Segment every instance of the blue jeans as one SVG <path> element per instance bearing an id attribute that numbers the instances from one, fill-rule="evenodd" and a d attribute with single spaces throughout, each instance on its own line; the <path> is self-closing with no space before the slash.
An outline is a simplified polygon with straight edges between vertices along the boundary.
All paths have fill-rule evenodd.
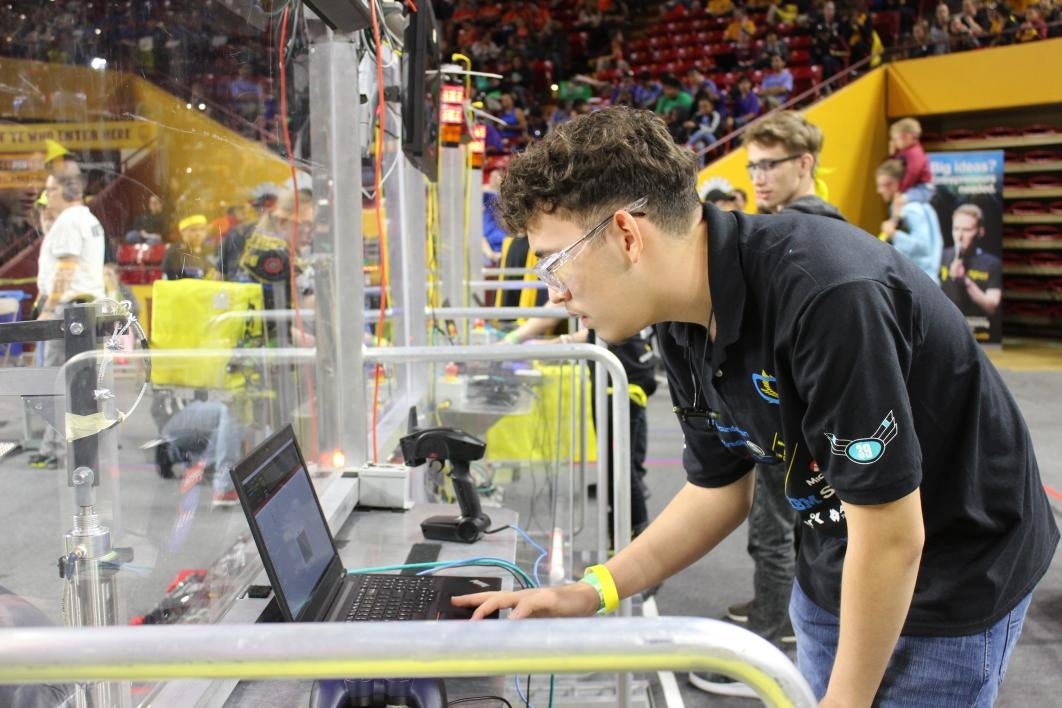
<path id="1" fill-rule="evenodd" d="M 1031 592 L 1004 617 L 986 630 L 971 635 L 955 636 L 901 636 L 892 656 L 874 702 L 875 708 L 991 708 L 995 702 L 1014 648 L 1018 640 L 1031 599 Z M 794 583 L 790 606 L 790 614 L 797 638 L 797 665 L 818 699 L 824 696 L 836 654 L 839 618 L 814 604 L 799 587 L 799 583 Z"/>
<path id="2" fill-rule="evenodd" d="M 717 139 L 714 132 L 705 127 L 701 127 L 691 134 L 687 141 L 687 145 L 698 150 L 703 149 L 715 143 Z M 698 155 L 699 162 L 699 166 L 703 168 L 705 164 L 705 154 Z"/>
<path id="3" fill-rule="evenodd" d="M 221 494 L 233 489 L 229 471 L 242 457 L 243 426 L 222 402 L 215 401 L 192 401 L 171 418 L 162 428 L 161 436 L 179 449 L 202 449 L 202 459 L 214 465 L 213 492 Z"/>

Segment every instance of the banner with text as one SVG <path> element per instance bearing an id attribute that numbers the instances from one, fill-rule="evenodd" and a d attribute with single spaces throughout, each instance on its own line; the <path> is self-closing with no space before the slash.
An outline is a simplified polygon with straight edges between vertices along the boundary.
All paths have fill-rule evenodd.
<path id="1" fill-rule="evenodd" d="M 23 153 L 46 152 L 45 140 L 53 140 L 72 152 L 84 150 L 111 150 L 136 149 L 155 138 L 156 130 L 154 124 L 138 121 L 101 121 L 86 123 L 0 124 L 0 153 Z"/>
<path id="2" fill-rule="evenodd" d="M 947 295 L 962 310 L 978 342 L 999 344 L 1002 338 L 1002 248 L 1003 170 L 1004 156 L 1002 151 L 932 153 L 928 155 L 935 188 L 932 202 L 939 218 L 945 244 L 941 265 L 941 285 Z"/>

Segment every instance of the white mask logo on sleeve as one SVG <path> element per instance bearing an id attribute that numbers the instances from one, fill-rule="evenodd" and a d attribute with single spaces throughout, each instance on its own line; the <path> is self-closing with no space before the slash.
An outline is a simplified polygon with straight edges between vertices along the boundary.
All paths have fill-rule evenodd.
<path id="1" fill-rule="evenodd" d="M 858 464 L 870 464 L 878 460 L 883 454 L 887 446 L 898 434 L 897 426 L 894 414 L 891 409 L 884 418 L 876 431 L 871 436 L 854 439 L 842 439 L 830 433 L 824 433 L 831 445 L 831 453 L 838 456 L 842 456 Z"/>

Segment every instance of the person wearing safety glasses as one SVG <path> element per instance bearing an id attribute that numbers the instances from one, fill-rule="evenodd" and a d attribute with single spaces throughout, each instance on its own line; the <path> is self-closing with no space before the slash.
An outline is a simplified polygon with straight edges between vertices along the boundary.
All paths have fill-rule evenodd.
<path id="1" fill-rule="evenodd" d="M 573 584 L 539 589 L 476 594 L 452 599 L 480 618 L 504 608 L 511 618 L 586 616 L 616 610 L 620 600 L 653 587 L 706 554 L 745 521 L 751 504 L 754 464 L 785 466 L 785 492 L 803 530 L 789 612 L 797 638 L 797 662 L 823 707 L 992 705 L 1037 583 L 1048 567 L 1059 539 L 1021 412 L 959 313 L 929 277 L 888 245 L 837 219 L 787 212 L 762 216 L 725 213 L 697 201 L 695 155 L 673 142 L 663 122 L 648 113 L 617 106 L 571 120 L 513 159 L 500 191 L 499 214 L 511 234 L 526 234 L 551 297 L 606 341 L 619 341 L 655 323 L 675 409 L 685 437 L 686 484 L 638 538 Z"/>

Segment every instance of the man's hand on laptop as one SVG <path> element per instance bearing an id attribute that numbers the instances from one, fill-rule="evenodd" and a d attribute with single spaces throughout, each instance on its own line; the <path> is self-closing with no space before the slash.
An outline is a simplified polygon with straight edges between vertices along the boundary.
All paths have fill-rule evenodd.
<path id="1" fill-rule="evenodd" d="M 476 620 L 486 617 L 497 610 L 510 609 L 508 619 L 593 616 L 599 607 L 599 597 L 595 589 L 586 583 L 579 582 L 557 587 L 530 589 L 515 591 L 486 592 L 451 597 L 452 604 L 459 607 L 477 607 L 471 619 Z"/>

